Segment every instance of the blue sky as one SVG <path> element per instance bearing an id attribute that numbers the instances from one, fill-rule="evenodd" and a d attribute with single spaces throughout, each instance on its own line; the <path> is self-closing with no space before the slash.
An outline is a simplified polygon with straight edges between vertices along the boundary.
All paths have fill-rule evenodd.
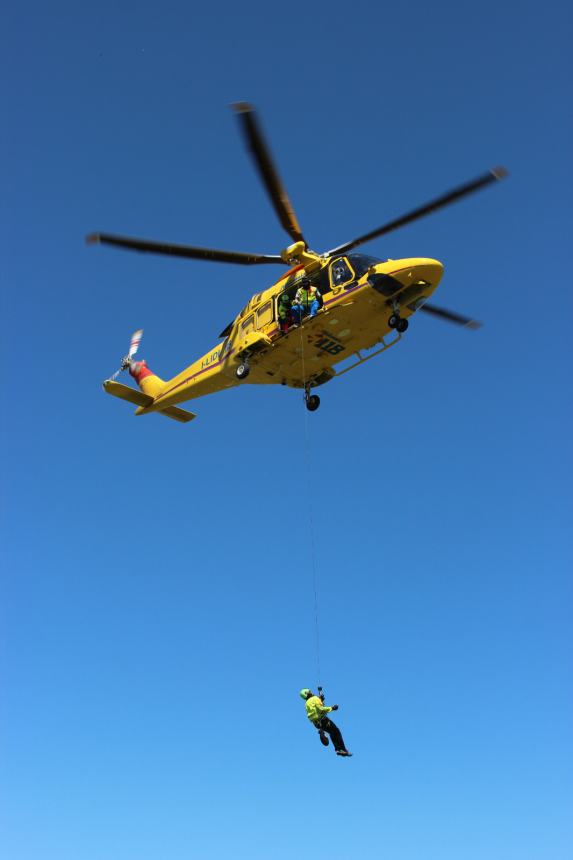
<path id="1" fill-rule="evenodd" d="M 3 78 L 2 306 L 4 323 L 2 658 L 1 840 L 10 859 L 287 858 L 319 849 L 332 860 L 364 855 L 406 860 L 567 858 L 572 850 L 571 542 L 570 243 L 571 127 L 569 101 L 571 14 L 564 4 L 409 4 L 400 8 L 316 3 L 296 9 L 265 4 L 104 3 L 22 3 L 4 11 L 1 37 Z M 165 259 L 84 246 L 84 235 L 95 230 L 272 254 L 288 244 L 254 172 L 228 104 L 241 99 L 255 103 L 306 237 L 318 252 L 347 241 L 501 162 L 511 171 L 506 182 L 363 248 L 379 257 L 432 256 L 446 265 L 436 302 L 485 321 L 477 334 L 420 316 L 394 351 L 323 388 L 321 410 L 308 417 L 311 468 L 305 466 L 305 415 L 299 392 L 246 386 L 194 403 L 198 419 L 187 427 L 152 416 L 135 420 L 129 406 L 104 395 L 100 382 L 115 370 L 135 328 L 145 328 L 141 354 L 166 378 L 208 350 L 241 306 L 275 277 L 274 271 Z M 318 582 L 321 678 L 354 758 L 344 762 L 322 748 L 306 720 L 298 689 L 317 684 L 309 513 L 312 509 Z"/>

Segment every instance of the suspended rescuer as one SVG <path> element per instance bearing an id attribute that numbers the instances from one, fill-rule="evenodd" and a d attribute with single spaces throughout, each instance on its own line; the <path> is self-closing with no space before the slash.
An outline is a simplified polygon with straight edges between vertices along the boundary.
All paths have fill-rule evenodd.
<path id="1" fill-rule="evenodd" d="M 346 748 L 340 731 L 336 725 L 326 714 L 338 710 L 338 705 L 328 706 L 324 706 L 324 696 L 315 695 L 309 688 L 304 688 L 300 691 L 300 695 L 305 701 L 305 705 L 308 718 L 318 730 L 321 740 L 324 745 L 328 745 L 328 740 L 326 734 L 330 735 L 336 754 L 340 756 L 349 757 L 352 755 Z"/>

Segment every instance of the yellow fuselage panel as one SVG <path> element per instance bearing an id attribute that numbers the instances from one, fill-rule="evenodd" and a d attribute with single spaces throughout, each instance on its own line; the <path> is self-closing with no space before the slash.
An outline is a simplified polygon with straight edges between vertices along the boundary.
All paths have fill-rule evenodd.
<path id="1" fill-rule="evenodd" d="M 372 287 L 366 276 L 338 292 L 324 294 L 324 309 L 313 319 L 306 319 L 302 327 L 290 331 L 287 336 L 280 335 L 276 323 L 272 334 L 270 328 L 266 333 L 275 339 L 273 347 L 252 368 L 248 381 L 256 384 L 280 383 L 300 388 L 310 378 L 319 376 L 359 351 L 370 349 L 392 331 L 388 324 L 394 297 L 400 304 L 400 317 L 407 318 L 415 311 L 399 301 L 404 296 L 410 304 L 429 297 L 438 285 L 444 269 L 438 261 L 425 258 L 412 258 L 379 264 L 369 275 L 377 274 L 389 276 L 397 285 L 395 293 L 381 293 Z"/>
<path id="2" fill-rule="evenodd" d="M 443 271 L 442 263 L 428 258 L 408 258 L 403 260 L 380 262 L 360 279 L 341 289 L 325 293 L 323 310 L 313 319 L 305 319 L 301 327 L 290 330 L 287 335 L 282 334 L 274 317 L 275 298 L 283 291 L 287 276 L 283 277 L 272 287 L 258 295 L 236 321 L 230 336 L 171 380 L 162 383 L 159 391 L 154 376 L 148 392 L 155 397 L 154 403 L 143 411 L 154 411 L 241 384 L 235 374 L 238 358 L 249 335 L 242 334 L 241 321 L 269 301 L 273 301 L 273 319 L 259 330 L 272 344 L 252 357 L 248 383 L 257 384 L 279 383 L 299 387 L 312 377 L 317 377 L 360 350 L 368 350 L 391 332 L 388 321 L 396 302 L 401 317 L 406 318 L 414 312 L 416 304 L 430 296 L 439 284 Z"/>
<path id="3" fill-rule="evenodd" d="M 163 383 L 162 391 L 157 395 L 154 403 L 148 410 L 153 411 L 164 408 L 168 405 L 174 405 L 231 387 L 239 381 L 230 373 L 226 376 L 222 375 L 223 366 L 229 364 L 234 350 L 229 350 L 226 346 L 224 356 L 222 352 L 223 348 L 228 342 L 224 341 L 173 378 Z"/>

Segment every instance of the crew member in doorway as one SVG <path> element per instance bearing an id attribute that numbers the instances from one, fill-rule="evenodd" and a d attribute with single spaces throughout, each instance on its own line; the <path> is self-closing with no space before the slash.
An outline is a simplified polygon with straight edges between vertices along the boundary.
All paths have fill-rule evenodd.
<path id="1" fill-rule="evenodd" d="M 332 720 L 327 716 L 330 712 L 338 710 L 338 705 L 324 706 L 324 698 L 314 694 L 309 688 L 305 688 L 300 691 L 300 695 L 305 701 L 305 705 L 308 718 L 318 730 L 322 740 L 324 735 L 328 734 L 332 741 L 336 754 L 345 757 L 349 757 L 353 754 L 346 749 L 340 730 Z"/>
<path id="2" fill-rule="evenodd" d="M 292 312 L 292 299 L 284 292 L 280 297 L 278 303 L 278 319 L 280 331 L 285 334 L 288 332 L 293 323 Z"/>
<path id="3" fill-rule="evenodd" d="M 316 286 L 312 285 L 308 277 L 304 276 L 299 282 L 299 287 L 296 294 L 294 303 L 292 307 L 293 316 L 296 323 L 300 323 L 304 315 L 308 315 L 313 318 L 317 313 L 320 307 L 320 302 L 321 296 Z"/>

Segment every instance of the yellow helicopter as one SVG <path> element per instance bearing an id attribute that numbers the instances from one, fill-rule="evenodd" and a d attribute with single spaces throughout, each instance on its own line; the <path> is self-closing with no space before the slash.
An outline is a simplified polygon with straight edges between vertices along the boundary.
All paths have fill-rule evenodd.
<path id="1" fill-rule="evenodd" d="M 231 323 L 222 331 L 218 344 L 171 380 L 162 380 L 141 361 L 134 360 L 143 331 L 136 332 L 119 370 L 102 384 L 106 392 L 137 405 L 136 415 L 155 412 L 185 423 L 195 418 L 195 414 L 177 407 L 180 403 L 244 383 L 285 385 L 303 390 L 307 409 L 315 411 L 321 400 L 312 390 L 387 350 L 401 339 L 411 315 L 421 310 L 465 327 L 478 328 L 479 322 L 427 302 L 442 278 L 443 264 L 431 258 L 410 258 L 384 261 L 353 251 L 356 247 L 432 213 L 508 175 L 500 166 L 353 240 L 320 255 L 309 248 L 274 163 L 253 107 L 245 102 L 233 105 L 249 150 L 278 217 L 293 242 L 278 255 L 254 254 L 163 243 L 102 233 L 88 235 L 87 243 L 100 243 L 142 252 L 245 265 L 277 264 L 289 267 L 272 286 L 254 295 Z M 119 371 L 127 369 L 138 384 L 139 390 L 116 382 Z"/>

